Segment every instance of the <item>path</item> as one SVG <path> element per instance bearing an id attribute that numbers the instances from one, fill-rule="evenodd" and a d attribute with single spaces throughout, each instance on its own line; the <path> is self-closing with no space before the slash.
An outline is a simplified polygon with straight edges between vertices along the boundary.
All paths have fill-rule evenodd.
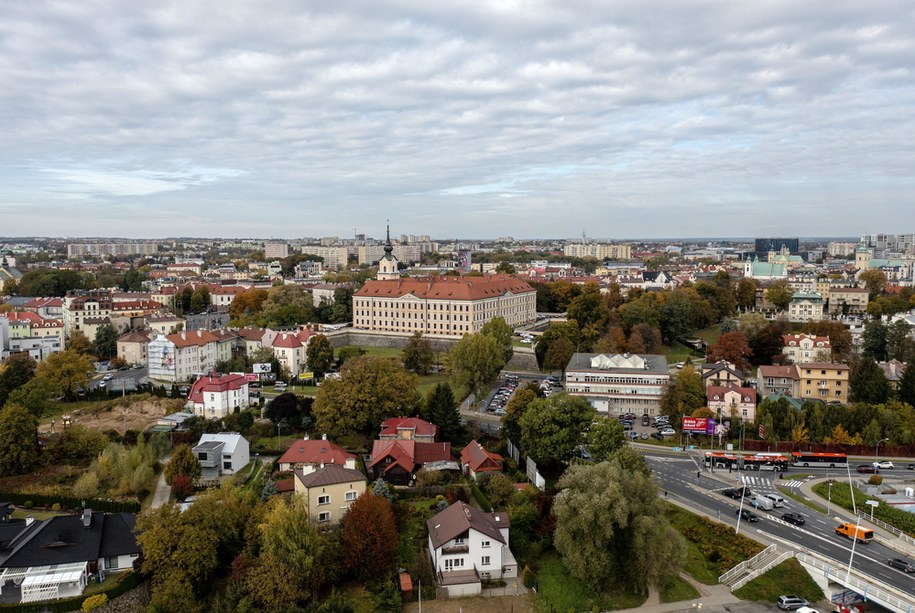
<path id="1" fill-rule="evenodd" d="M 682 578 L 690 583 L 700 594 L 699 599 L 667 603 L 661 603 L 658 591 L 652 588 L 645 603 L 637 608 L 640 613 L 667 613 L 683 611 L 696 611 L 695 603 L 701 603 L 703 611 L 737 611 L 732 605 L 744 602 L 732 594 L 727 586 L 722 584 L 712 585 L 706 585 L 696 582 L 690 575 L 682 574 Z M 750 605 L 755 603 L 743 603 Z M 755 610 L 751 608 L 743 610 Z"/>
<path id="2" fill-rule="evenodd" d="M 170 497 L 170 488 L 166 482 L 165 477 L 165 467 L 170 459 L 169 455 L 161 460 L 161 462 L 163 469 L 159 476 L 150 507 L 152 509 L 159 508 L 168 502 Z"/>

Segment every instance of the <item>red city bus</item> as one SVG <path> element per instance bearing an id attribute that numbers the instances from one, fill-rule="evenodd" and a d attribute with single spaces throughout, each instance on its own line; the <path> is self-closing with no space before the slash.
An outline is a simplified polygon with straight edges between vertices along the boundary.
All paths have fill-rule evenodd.
<path id="1" fill-rule="evenodd" d="M 794 467 L 800 467 L 842 468 L 847 467 L 848 463 L 847 455 L 842 453 L 830 453 L 793 451 L 792 454 Z"/>

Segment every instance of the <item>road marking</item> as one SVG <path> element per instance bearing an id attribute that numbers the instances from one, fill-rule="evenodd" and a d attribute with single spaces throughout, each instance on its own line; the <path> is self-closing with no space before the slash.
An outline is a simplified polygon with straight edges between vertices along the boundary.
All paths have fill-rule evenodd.
<path id="1" fill-rule="evenodd" d="M 789 480 L 791 481 L 783 482 L 781 485 L 788 488 L 798 488 L 805 482 L 802 480 Z"/>

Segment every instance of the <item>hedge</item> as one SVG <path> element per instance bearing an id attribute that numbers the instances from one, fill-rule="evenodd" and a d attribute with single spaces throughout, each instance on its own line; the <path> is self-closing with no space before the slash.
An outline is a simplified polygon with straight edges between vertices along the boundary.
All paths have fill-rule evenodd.
<path id="1" fill-rule="evenodd" d="M 489 500 L 482 491 L 479 486 L 475 481 L 471 481 L 471 490 L 474 496 L 484 511 L 488 512 L 492 512 L 492 506 Z"/>
<path id="2" fill-rule="evenodd" d="M 80 610 L 87 597 L 81 595 L 69 598 L 51 601 L 32 603 L 0 604 L 0 613 L 63 613 Z M 98 593 L 107 595 L 109 601 L 114 599 L 137 586 L 144 580 L 144 576 L 136 572 L 128 571 L 123 574 L 123 578 L 108 589 Z"/>
<path id="3" fill-rule="evenodd" d="M 59 504 L 61 508 L 70 509 L 78 509 L 89 508 L 95 511 L 138 513 L 141 509 L 140 503 L 136 501 L 115 501 L 96 499 L 82 499 L 77 497 L 67 496 L 46 495 L 29 493 L 0 492 L 0 501 L 21 505 L 29 502 L 31 506 L 50 507 L 55 504 Z"/>

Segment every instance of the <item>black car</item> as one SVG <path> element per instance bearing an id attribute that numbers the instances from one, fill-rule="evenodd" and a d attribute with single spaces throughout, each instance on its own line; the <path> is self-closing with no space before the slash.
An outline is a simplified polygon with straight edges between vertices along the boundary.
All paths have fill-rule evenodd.
<path id="1" fill-rule="evenodd" d="M 651 437 L 656 439 L 659 440 L 663 440 L 664 438 L 664 436 L 658 432 L 653 432 L 652 434 L 651 432 Z"/>
<path id="2" fill-rule="evenodd" d="M 905 467 L 909 470 L 915 470 L 915 463 L 910 463 Z"/>
<path id="3" fill-rule="evenodd" d="M 788 522 L 798 526 L 805 524 L 805 519 L 800 514 L 792 512 L 789 512 L 782 514 L 782 519 Z"/>
<path id="4" fill-rule="evenodd" d="M 758 522 L 759 519 L 757 515 L 746 509 L 741 510 L 739 508 L 735 514 L 740 517 L 743 521 Z"/>
<path id="5" fill-rule="evenodd" d="M 915 565 L 910 561 L 906 559 L 902 558 L 894 558 L 889 560 L 888 559 L 888 564 L 893 567 L 903 571 L 909 573 L 915 572 Z"/>
<path id="6" fill-rule="evenodd" d="M 740 499 L 742 496 L 741 490 L 734 488 L 729 488 L 721 491 L 722 494 L 729 497 L 736 499 Z"/>

